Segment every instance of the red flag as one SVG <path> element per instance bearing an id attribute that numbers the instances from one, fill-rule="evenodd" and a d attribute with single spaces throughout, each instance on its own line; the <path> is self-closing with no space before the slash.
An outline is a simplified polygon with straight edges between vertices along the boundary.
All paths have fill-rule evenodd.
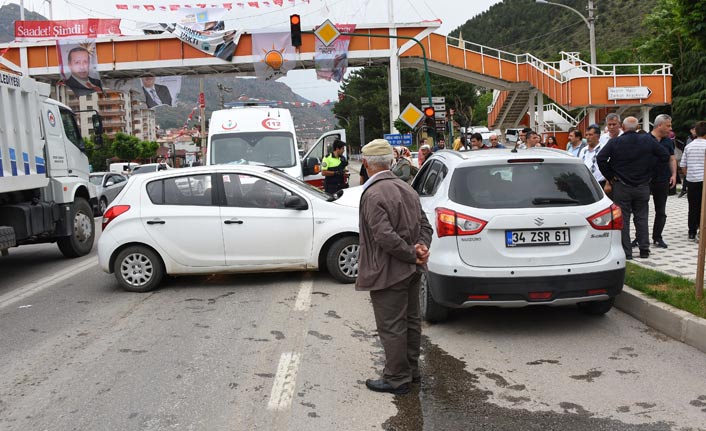
<path id="1" fill-rule="evenodd" d="M 245 7 L 244 6 L 244 3 L 236 3 L 237 6 L 241 8 Z"/>
<path id="2" fill-rule="evenodd" d="M 172 11 L 176 11 L 180 9 L 180 5 L 172 4 L 173 5 L 169 5 L 169 10 Z"/>
<path id="3" fill-rule="evenodd" d="M 153 11 L 155 10 L 155 6 L 150 4 L 146 4 L 145 6 L 144 4 L 144 7 L 146 10 Z"/>
<path id="4" fill-rule="evenodd" d="M 283 0 L 273 0 L 273 3 L 278 6 L 282 7 L 283 5 Z"/>
<path id="5" fill-rule="evenodd" d="M 267 1 L 263 1 L 263 5 L 269 7 L 270 5 L 271 4 Z"/>
<path id="6" fill-rule="evenodd" d="M 249 7 L 259 8 L 259 2 L 255 2 L 251 1 L 247 3 Z"/>
<path id="7" fill-rule="evenodd" d="M 232 10 L 233 3 L 223 3 L 223 8 L 227 10 Z"/>
<path id="8" fill-rule="evenodd" d="M 122 10 L 128 10 L 128 5 L 126 4 L 116 4 L 116 8 Z"/>
<path id="9" fill-rule="evenodd" d="M 206 8 L 207 5 L 205 4 L 197 4 L 195 5 L 199 8 Z"/>
<path id="10" fill-rule="evenodd" d="M 159 9 L 165 11 L 167 10 L 167 7 L 162 5 L 161 6 L 160 4 Z"/>

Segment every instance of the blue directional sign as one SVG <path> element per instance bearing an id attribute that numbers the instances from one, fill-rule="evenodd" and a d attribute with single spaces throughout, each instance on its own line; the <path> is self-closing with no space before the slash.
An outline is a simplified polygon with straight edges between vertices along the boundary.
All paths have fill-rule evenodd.
<path id="1" fill-rule="evenodd" d="M 396 146 L 406 146 L 408 147 L 412 145 L 412 134 L 384 134 L 384 139 L 386 139 L 391 145 Z"/>

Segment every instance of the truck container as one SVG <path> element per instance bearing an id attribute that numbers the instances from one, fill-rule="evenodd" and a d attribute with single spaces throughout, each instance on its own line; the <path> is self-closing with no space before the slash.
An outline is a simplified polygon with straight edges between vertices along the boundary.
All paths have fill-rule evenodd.
<path id="1" fill-rule="evenodd" d="M 0 70 L 0 163 L 0 253 L 7 256 L 9 248 L 29 244 L 56 242 L 61 252 L 68 257 L 78 257 L 91 252 L 95 235 L 94 211 L 97 207 L 96 188 L 89 180 L 89 165 L 80 131 L 74 113 L 65 105 L 49 98 L 50 86 L 28 77 Z M 102 132 L 101 118 L 96 115 L 94 119 L 94 129 L 98 137 Z"/>

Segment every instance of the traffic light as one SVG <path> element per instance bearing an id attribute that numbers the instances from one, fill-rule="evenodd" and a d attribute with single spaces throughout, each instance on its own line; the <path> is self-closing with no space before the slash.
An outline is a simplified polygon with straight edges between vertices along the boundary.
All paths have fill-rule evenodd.
<path id="1" fill-rule="evenodd" d="M 292 14 L 290 18 L 291 38 L 292 46 L 297 47 L 302 46 L 301 28 L 301 24 L 300 15 L 296 14 Z"/>
<path id="2" fill-rule="evenodd" d="M 428 118 L 434 118 L 435 114 L 435 112 L 434 107 L 430 106 L 424 108 L 424 115 Z"/>

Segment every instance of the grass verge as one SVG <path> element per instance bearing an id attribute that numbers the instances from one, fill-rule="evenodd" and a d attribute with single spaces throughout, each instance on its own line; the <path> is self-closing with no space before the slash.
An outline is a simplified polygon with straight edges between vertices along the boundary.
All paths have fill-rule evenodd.
<path id="1" fill-rule="evenodd" d="M 625 284 L 648 295 L 665 303 L 703 318 L 706 318 L 706 300 L 697 300 L 695 294 L 695 282 L 684 278 L 672 276 L 664 273 L 643 267 L 633 263 L 627 262 L 626 271 Z"/>

